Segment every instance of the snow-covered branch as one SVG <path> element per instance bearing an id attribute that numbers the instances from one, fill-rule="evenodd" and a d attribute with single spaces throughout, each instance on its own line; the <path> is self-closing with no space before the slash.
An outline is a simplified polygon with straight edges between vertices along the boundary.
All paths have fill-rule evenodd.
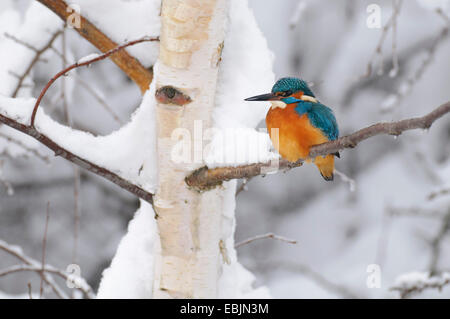
<path id="1" fill-rule="evenodd" d="M 26 134 L 34 138 L 44 145 L 51 149 L 55 154 L 55 156 L 59 156 L 87 170 L 105 178 L 114 183 L 120 187 L 149 202 L 152 203 L 152 199 L 153 195 L 139 186 L 136 185 L 123 178 L 117 174 L 109 170 L 79 156 L 62 147 L 50 138 L 39 132 L 33 127 L 19 123 L 19 122 L 0 114 L 0 122 Z"/>
<path id="2" fill-rule="evenodd" d="M 112 61 L 132 80 L 138 85 L 142 93 L 149 89 L 148 88 L 153 78 L 153 71 L 146 68 L 136 59 L 124 50 L 122 50 L 111 57 Z M 117 47 L 119 45 L 113 41 L 99 29 L 82 15 L 80 15 L 80 28 L 74 28 L 79 34 L 104 53 Z M 57 15 L 64 21 L 68 20 L 72 14 L 73 10 L 71 10 L 64 0 L 37 0 L 47 7 Z"/>
<path id="3" fill-rule="evenodd" d="M 346 148 L 352 148 L 356 147 L 358 143 L 376 135 L 387 134 L 397 136 L 401 135 L 405 131 L 416 129 L 429 129 L 434 122 L 441 117 L 450 112 L 450 102 L 447 102 L 428 114 L 422 117 L 408 119 L 390 123 L 386 122 L 382 123 L 378 123 L 360 130 L 352 134 L 340 138 L 336 140 L 311 147 L 309 156 L 313 158 L 319 156 L 335 153 Z M 187 177 L 185 181 L 189 186 L 199 190 L 207 190 L 220 184 L 224 181 L 228 181 L 233 179 L 250 178 L 258 175 L 262 175 L 262 169 L 266 169 L 266 174 L 274 163 L 258 163 L 235 167 L 221 167 L 210 169 L 205 166 L 195 171 Z M 285 160 L 280 160 L 278 165 L 274 170 L 284 170 L 294 168 L 302 165 L 302 161 L 295 163 L 291 163 Z"/>
<path id="4" fill-rule="evenodd" d="M 50 265 L 46 265 L 42 266 L 40 262 L 24 254 L 20 247 L 10 245 L 0 239 L 0 250 L 5 252 L 21 261 L 25 265 L 17 265 L 1 270 L 0 271 L 0 277 L 19 272 L 29 271 L 37 273 L 41 275 L 44 282 L 49 285 L 58 297 L 63 298 L 68 298 L 64 291 L 55 283 L 53 277 L 50 275 L 55 275 L 65 280 L 69 280 L 74 283 L 77 288 L 88 298 L 94 298 L 95 296 L 92 289 L 84 279 L 76 275 L 68 273 Z"/>
<path id="5" fill-rule="evenodd" d="M 450 273 L 444 273 L 440 276 L 430 276 L 429 273 L 424 273 L 415 272 L 411 273 L 405 274 L 397 278 L 395 286 L 392 287 L 391 290 L 399 292 L 402 299 L 407 298 L 413 295 L 421 292 L 428 289 L 435 289 L 442 290 L 446 286 L 450 284 Z"/>

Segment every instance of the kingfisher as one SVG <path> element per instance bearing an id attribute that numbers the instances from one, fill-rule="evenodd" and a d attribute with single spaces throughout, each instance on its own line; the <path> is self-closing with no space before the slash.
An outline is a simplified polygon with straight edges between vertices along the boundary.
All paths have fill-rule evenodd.
<path id="1" fill-rule="evenodd" d="M 272 143 L 282 157 L 290 162 L 295 162 L 302 160 L 309 162 L 313 162 L 318 168 L 323 178 L 327 181 L 332 181 L 334 177 L 334 156 L 340 157 L 339 153 L 331 154 L 324 156 L 318 156 L 312 160 L 309 156 L 310 148 L 315 145 L 335 140 L 339 137 L 339 131 L 336 119 L 331 109 L 319 102 L 312 91 L 304 80 L 292 77 L 285 77 L 277 81 L 273 87 L 271 93 L 255 96 L 245 99 L 247 101 L 271 101 L 271 107 L 266 116 L 266 124 Z M 273 129 L 278 129 L 278 134 L 275 134 Z"/>

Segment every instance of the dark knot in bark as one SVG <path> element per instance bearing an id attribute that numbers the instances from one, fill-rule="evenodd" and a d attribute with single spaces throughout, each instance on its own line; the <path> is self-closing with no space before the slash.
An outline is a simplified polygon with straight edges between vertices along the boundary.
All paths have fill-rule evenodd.
<path id="1" fill-rule="evenodd" d="M 185 105 L 191 102 L 192 101 L 190 97 L 182 92 L 178 89 L 172 86 L 164 86 L 156 90 L 155 95 L 156 99 L 159 103 L 166 104 L 173 104 L 181 106 Z"/>

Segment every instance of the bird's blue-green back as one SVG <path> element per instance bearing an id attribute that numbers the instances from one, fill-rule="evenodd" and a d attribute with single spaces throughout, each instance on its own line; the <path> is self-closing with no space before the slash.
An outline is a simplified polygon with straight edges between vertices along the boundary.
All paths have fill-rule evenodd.
<path id="1" fill-rule="evenodd" d="M 299 101 L 296 106 L 295 111 L 300 115 L 307 113 L 308 118 L 313 126 L 318 128 L 327 136 L 329 140 L 336 140 L 339 136 L 339 131 L 336 119 L 334 115 L 332 110 L 328 107 L 320 103 L 309 102 L 305 101 Z"/>

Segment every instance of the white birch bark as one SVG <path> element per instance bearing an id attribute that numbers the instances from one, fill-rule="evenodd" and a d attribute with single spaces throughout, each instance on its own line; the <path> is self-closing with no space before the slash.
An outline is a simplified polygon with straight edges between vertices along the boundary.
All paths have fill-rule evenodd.
<path id="1" fill-rule="evenodd" d="M 160 242 L 156 251 L 156 260 L 153 293 L 153 298 L 215 298 L 223 261 L 221 255 L 221 222 L 224 191 L 218 188 L 204 193 L 198 193 L 187 188 L 184 179 L 189 172 L 203 165 L 201 130 L 211 127 L 219 63 L 224 36 L 227 10 L 227 0 L 163 0 L 161 16 L 162 24 L 159 61 L 155 66 L 155 74 L 156 88 L 161 95 L 157 100 L 158 171 L 159 185 L 154 204 L 158 216 L 157 220 Z M 174 92 L 160 89 L 168 86 L 172 87 L 190 98 L 190 103 L 179 105 L 164 101 L 164 95 L 172 97 Z M 184 149 L 180 145 L 179 137 L 184 137 L 185 154 L 185 162 L 181 163 L 177 161 L 177 151 Z"/>

